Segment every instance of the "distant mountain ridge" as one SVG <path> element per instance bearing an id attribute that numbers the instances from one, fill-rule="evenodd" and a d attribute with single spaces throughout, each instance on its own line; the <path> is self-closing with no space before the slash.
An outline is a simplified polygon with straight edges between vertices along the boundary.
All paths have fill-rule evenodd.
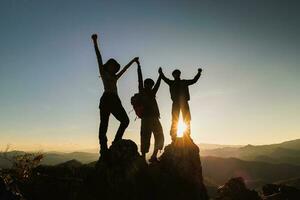
<path id="1" fill-rule="evenodd" d="M 206 184 L 216 187 L 233 177 L 240 176 L 244 177 L 248 186 L 255 188 L 259 187 L 267 183 L 285 183 L 299 188 L 300 167 L 299 162 L 300 140 L 294 140 L 278 144 L 270 145 L 258 145 L 260 146 L 249 145 L 241 147 L 230 146 L 214 149 L 200 149 L 200 151 L 204 177 Z M 50 152 L 45 152 L 44 157 L 41 164 L 43 165 L 74 166 L 79 166 L 83 164 L 94 164 L 99 157 L 99 153 L 75 152 L 70 153 Z M 11 163 L 3 158 L 3 153 L 0 153 L 0 168 L 5 168 L 10 167 Z M 19 154 L 23 154 L 26 152 L 18 151 L 13 151 L 5 153 L 7 157 Z"/>
<path id="2" fill-rule="evenodd" d="M 201 143 L 197 145 L 200 147 L 200 152 L 201 156 L 209 156 L 227 158 L 238 158 L 242 160 L 253 161 L 260 161 L 272 163 L 284 163 L 296 165 L 300 165 L 300 139 L 275 144 L 265 145 L 248 145 L 244 146 L 236 145 L 225 145 L 211 144 Z M 73 152 L 69 153 L 57 152 L 52 151 L 50 152 L 45 152 L 43 161 L 42 159 L 42 164 L 51 165 L 55 165 L 66 161 L 75 159 L 83 163 L 88 163 L 96 160 L 100 157 L 98 153 L 84 152 Z M 4 153 L 0 153 L 0 167 L 5 168 L 9 167 L 10 163 L 6 160 L 2 158 Z M 24 151 L 11 151 L 6 153 L 8 157 L 19 154 L 24 154 Z"/>
<path id="3" fill-rule="evenodd" d="M 277 144 L 265 145 L 248 145 L 241 147 L 235 148 L 237 147 L 228 147 L 212 149 L 203 149 L 201 153 L 202 156 L 211 156 L 227 158 L 233 157 L 234 158 L 238 158 L 243 160 L 254 161 L 261 161 L 273 163 L 284 163 L 296 165 L 300 165 L 300 139 L 285 142 Z"/>
<path id="4" fill-rule="evenodd" d="M 42 165 L 57 165 L 61 163 L 63 163 L 67 161 L 76 159 L 78 161 L 82 163 L 89 163 L 99 159 L 99 154 L 97 153 L 77 152 L 68 153 L 56 152 L 46 152 L 42 155 L 44 155 L 44 157 L 41 162 Z M 11 163 L 4 157 L 10 158 L 16 155 L 20 154 L 24 154 L 27 152 L 21 151 L 11 151 L 4 153 L 0 153 L 0 168 L 7 168 L 11 167 Z"/>
<path id="5" fill-rule="evenodd" d="M 240 176 L 244 178 L 248 186 L 252 188 L 257 188 L 267 183 L 281 182 L 285 182 L 288 180 L 292 180 L 296 179 L 300 177 L 300 166 L 287 164 L 274 164 L 265 162 L 257 161 L 246 161 L 235 158 L 225 158 L 206 156 L 208 157 L 202 157 L 201 161 L 202 161 L 203 172 L 205 179 L 209 180 L 210 184 L 213 184 L 217 186 L 223 183 L 227 180 L 231 178 Z"/>

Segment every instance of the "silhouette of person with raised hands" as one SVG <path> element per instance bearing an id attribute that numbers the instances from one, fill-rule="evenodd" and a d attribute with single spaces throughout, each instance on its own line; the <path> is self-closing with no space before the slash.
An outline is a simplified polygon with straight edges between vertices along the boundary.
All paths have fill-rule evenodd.
<path id="1" fill-rule="evenodd" d="M 104 87 L 104 92 L 100 100 L 99 109 L 100 107 L 100 125 L 99 130 L 100 152 L 101 156 L 106 153 L 108 149 L 107 144 L 107 138 L 106 136 L 110 114 L 112 114 L 119 122 L 120 120 L 120 125 L 115 136 L 113 143 L 117 141 L 121 140 L 125 130 L 129 124 L 129 119 L 127 114 L 121 103 L 120 99 L 118 95 L 117 86 L 117 81 L 124 73 L 134 62 L 138 60 L 137 57 L 133 59 L 120 71 L 120 65 L 115 59 L 111 58 L 104 65 L 103 63 L 97 41 L 97 34 L 93 34 L 92 37 L 97 58 L 99 68 L 100 76 L 102 80 Z"/>
<path id="2" fill-rule="evenodd" d="M 196 83 L 200 77 L 201 75 L 202 69 L 200 68 L 199 67 L 198 72 L 194 78 L 190 80 L 184 80 L 180 78 L 181 74 L 181 71 L 177 69 L 172 72 L 173 80 L 168 79 L 164 74 L 161 67 L 160 67 L 158 71 L 162 78 L 169 86 L 172 102 L 173 100 L 172 107 L 172 122 L 170 134 L 173 142 L 174 141 L 175 141 L 177 134 L 177 126 L 179 118 L 180 112 L 181 111 L 184 123 L 187 125 L 187 129 L 185 132 L 185 136 L 190 136 L 190 125 L 191 117 L 189 105 L 188 101 L 190 100 L 189 87 L 191 85 Z"/>
<path id="3" fill-rule="evenodd" d="M 156 94 L 159 88 L 161 81 L 161 76 L 160 74 L 155 84 L 155 82 L 152 79 L 148 78 L 143 81 L 143 78 L 141 68 L 139 61 L 137 61 L 138 84 L 139 92 L 141 96 L 143 105 L 143 114 L 141 118 L 141 132 L 140 130 L 141 138 L 141 150 L 142 156 L 145 160 L 146 155 L 149 151 L 151 135 L 153 132 L 155 142 L 154 146 L 154 150 L 149 162 L 154 162 L 158 161 L 157 156 L 159 150 L 163 149 L 164 143 L 164 138 L 162 126 L 159 119 L 160 115 L 158 105 L 156 99 Z"/>

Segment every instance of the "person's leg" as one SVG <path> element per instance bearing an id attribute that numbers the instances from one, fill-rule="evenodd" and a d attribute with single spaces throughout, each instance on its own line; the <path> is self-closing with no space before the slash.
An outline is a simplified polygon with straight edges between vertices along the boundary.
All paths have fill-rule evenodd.
<path id="1" fill-rule="evenodd" d="M 187 127 L 187 129 L 185 133 L 188 136 L 190 136 L 191 130 L 191 124 L 190 126 L 191 117 L 189 105 L 188 101 L 185 101 L 181 103 L 182 116 L 185 123 Z"/>
<path id="2" fill-rule="evenodd" d="M 157 161 L 157 157 L 158 151 L 163 149 L 164 143 L 164 139 L 163 130 L 160 122 L 158 118 L 155 118 L 153 122 L 153 131 L 155 142 L 154 150 L 152 155 L 151 158 L 155 158 Z"/>
<path id="3" fill-rule="evenodd" d="M 177 136 L 177 126 L 179 117 L 180 109 L 180 104 L 177 102 L 173 102 L 172 105 L 172 121 L 170 133 L 172 141 L 176 141 L 175 140 Z"/>
<path id="4" fill-rule="evenodd" d="M 107 139 L 106 135 L 108 127 L 109 118 L 110 114 L 110 110 L 108 105 L 107 104 L 106 100 L 108 100 L 104 97 L 101 98 L 99 109 L 100 107 L 100 119 L 99 134 L 100 152 L 100 154 L 102 154 L 107 151 L 108 147 L 107 146 Z"/>
<path id="5" fill-rule="evenodd" d="M 113 109 L 112 107 L 112 112 L 111 112 L 115 118 L 119 121 L 120 121 L 120 125 L 117 131 L 115 138 L 113 142 L 115 142 L 121 140 L 126 128 L 128 127 L 129 123 L 129 119 L 127 114 L 118 97 L 114 97 L 117 98 L 114 102 Z"/>
<path id="6" fill-rule="evenodd" d="M 142 156 L 145 160 L 146 158 L 146 153 L 148 153 L 149 152 L 151 136 L 151 124 L 149 123 L 149 119 L 142 119 L 141 122 L 141 133 L 140 131 L 141 137 L 141 150 Z"/>

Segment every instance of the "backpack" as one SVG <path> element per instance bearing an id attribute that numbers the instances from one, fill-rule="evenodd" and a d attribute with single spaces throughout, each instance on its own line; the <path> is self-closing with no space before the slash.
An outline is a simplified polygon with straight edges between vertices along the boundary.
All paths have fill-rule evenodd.
<path id="1" fill-rule="evenodd" d="M 137 117 L 141 118 L 143 117 L 144 107 L 143 102 L 143 98 L 141 93 L 135 93 L 137 94 L 133 94 L 135 95 L 131 97 L 131 105 L 132 105 L 135 112 L 137 116 Z"/>

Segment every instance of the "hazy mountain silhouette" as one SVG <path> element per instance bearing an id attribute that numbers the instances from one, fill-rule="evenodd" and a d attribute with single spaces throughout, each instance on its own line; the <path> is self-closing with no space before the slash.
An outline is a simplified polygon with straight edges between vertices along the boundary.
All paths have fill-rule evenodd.
<path id="1" fill-rule="evenodd" d="M 120 199 L 127 200 L 147 200 L 154 199 L 158 200 L 171 199 L 185 199 L 208 200 L 206 190 L 203 183 L 202 174 L 201 163 L 199 155 L 199 148 L 191 142 L 184 142 L 168 145 L 163 153 L 160 161 L 147 166 L 145 161 L 140 155 L 137 150 L 137 145 L 133 142 L 129 140 L 121 140 L 110 147 L 109 152 L 105 157 L 96 162 L 87 164 L 83 164 L 75 160 L 71 160 L 54 166 L 40 166 L 36 168 L 30 181 L 19 184 L 20 189 L 26 198 L 33 200 L 62 199 L 66 200 L 70 199 L 87 200 L 101 199 L 110 200 Z"/>
<path id="2" fill-rule="evenodd" d="M 227 147 L 238 148 L 245 146 L 243 145 L 231 145 L 217 144 L 201 143 L 198 144 L 198 145 L 201 150 L 213 149 L 222 148 L 226 148 L 224 147 L 229 148 Z"/>
<path id="3" fill-rule="evenodd" d="M 264 184 L 275 183 L 272 195 L 291 195 L 298 194 L 296 188 L 299 188 L 300 166 L 287 164 L 274 164 L 265 162 L 251 161 L 246 161 L 235 158 L 224 158 L 208 156 L 201 157 L 201 165 L 199 158 L 199 151 L 196 146 L 192 147 L 191 151 L 186 148 L 167 146 L 159 164 L 155 163 L 148 167 L 143 159 L 140 158 L 137 152 L 137 146 L 132 142 L 132 144 L 113 148 L 113 159 L 108 162 L 96 162 L 98 154 L 81 152 L 65 153 L 50 152 L 45 154 L 45 158 L 43 162 L 48 164 L 37 167 L 31 181 L 26 183 L 19 183 L 19 186 L 24 195 L 33 199 L 91 199 L 104 195 L 104 199 L 149 199 L 168 199 L 169 196 L 173 199 L 181 199 L 180 194 L 187 194 L 194 200 L 193 196 L 199 199 L 205 199 L 203 187 L 203 180 L 209 195 L 218 199 L 259 199 L 258 193 L 250 189 L 260 189 L 263 185 L 265 188 L 272 187 Z M 282 184 L 295 187 L 295 188 L 284 187 L 287 191 L 283 194 L 279 189 Z M 285 151 L 286 145 L 285 148 L 281 147 L 275 148 L 278 151 L 271 151 L 280 154 Z M 22 154 L 23 152 L 18 151 L 8 152 L 8 155 Z M 236 149 L 255 149 L 255 146 L 247 146 L 242 148 L 233 148 Z M 233 177 L 241 177 L 244 179 L 230 179 Z M 203 179 L 201 172 L 202 167 Z M 199 178 L 193 179 L 194 176 Z M 217 188 L 222 185 L 220 189 Z"/>
<path id="4" fill-rule="evenodd" d="M 217 186 L 222 184 L 232 177 L 236 177 L 239 176 L 244 178 L 247 186 L 251 188 L 256 188 L 261 186 L 267 183 L 272 183 L 289 179 L 293 178 L 300 177 L 300 166 L 291 165 L 287 164 L 273 164 L 264 162 L 250 161 L 244 161 L 239 159 L 233 158 L 204 157 L 202 157 L 202 163 L 204 178 L 208 180 Z"/>
<path id="5" fill-rule="evenodd" d="M 256 161 L 261 161 L 273 163 L 285 163 L 289 164 L 300 165 L 300 139 L 285 142 L 277 144 L 265 145 L 247 145 L 243 147 L 228 147 L 213 149 L 203 149 L 201 155 L 204 156 L 226 157 L 225 158 L 231 157 L 238 158 L 243 160 Z"/>
<path id="6" fill-rule="evenodd" d="M 256 161 L 260 161 L 274 163 L 284 163 L 300 165 L 300 139 L 297 139 L 277 144 L 263 145 L 248 145 L 244 146 L 238 145 L 229 145 L 211 144 L 201 143 L 198 145 L 201 150 L 201 157 L 209 156 L 229 158 L 229 157 L 238 158 L 243 160 Z M 58 152 L 44 152 L 45 157 L 42 161 L 42 164 L 49 165 L 54 165 L 70 160 L 75 159 L 83 163 L 89 163 L 97 160 L 99 156 L 98 149 L 90 149 L 85 152 L 80 152 L 80 151 L 68 153 Z M 5 168 L 10 166 L 9 162 L 1 158 L 2 153 L 0 153 L 0 167 Z M 8 157 L 19 154 L 24 154 L 24 151 L 11 151 L 6 153 Z"/>
<path id="7" fill-rule="evenodd" d="M 94 161 L 98 159 L 100 154 L 96 153 L 78 152 L 67 153 L 59 152 L 44 152 L 44 157 L 41 162 L 42 165 L 56 165 L 67 161 L 76 159 L 77 160 L 82 163 L 89 163 Z M 0 168 L 7 168 L 11 167 L 11 163 L 7 160 L 3 158 L 4 153 L 0 153 Z M 5 153 L 8 158 L 9 158 L 15 155 L 21 154 L 25 154 L 27 152 L 21 151 L 12 151 Z"/>
<path id="8" fill-rule="evenodd" d="M 70 160 L 63 163 L 61 163 L 57 165 L 56 166 L 56 167 L 69 168 L 77 168 L 82 166 L 82 163 L 74 159 L 72 160 Z"/>
<path id="9" fill-rule="evenodd" d="M 206 145 L 207 149 L 203 149 L 201 153 L 204 181 L 209 192 L 216 192 L 216 188 L 224 183 L 232 177 L 241 176 L 245 179 L 246 185 L 252 188 L 256 188 L 268 183 L 281 183 L 299 187 L 300 167 L 298 166 L 300 158 L 299 157 L 299 144 L 300 140 L 294 140 L 278 144 L 253 146 L 255 145 L 249 145 L 242 147 L 228 146 L 211 150 L 215 145 Z M 72 168 L 87 166 L 94 166 L 96 161 L 99 157 L 99 153 L 75 152 L 70 153 L 50 152 L 46 152 L 41 164 L 44 165 L 56 165 L 56 167 L 64 168 L 68 166 Z M 7 168 L 11 166 L 10 162 L 4 159 L 0 158 L 0 168 Z M 12 151 L 7 153 L 8 157 L 19 154 L 26 153 L 21 151 Z M 293 163 L 291 164 L 277 164 L 279 163 Z"/>
<path id="10" fill-rule="evenodd" d="M 266 183 L 271 183 L 296 179 L 298 177 L 300 177 L 300 166 L 291 165 L 287 164 L 273 164 L 265 162 L 251 161 L 244 161 L 239 159 L 233 158 L 222 158 L 216 157 L 204 156 L 201 158 L 202 162 L 204 181 L 208 186 L 217 187 L 221 185 L 231 177 L 241 176 L 245 178 L 246 184 L 252 188 L 259 187 Z M 79 167 L 84 165 L 89 166 L 94 166 L 98 157 L 98 154 L 82 153 L 70 153 L 65 154 L 46 154 L 44 162 L 48 165 L 53 165 L 54 162 L 56 167 Z M 1 166 L 5 168 L 4 162 L 9 166 L 8 161 L 1 162 Z M 90 162 L 84 162 L 88 160 Z M 74 158 L 79 158 L 75 160 Z"/>

